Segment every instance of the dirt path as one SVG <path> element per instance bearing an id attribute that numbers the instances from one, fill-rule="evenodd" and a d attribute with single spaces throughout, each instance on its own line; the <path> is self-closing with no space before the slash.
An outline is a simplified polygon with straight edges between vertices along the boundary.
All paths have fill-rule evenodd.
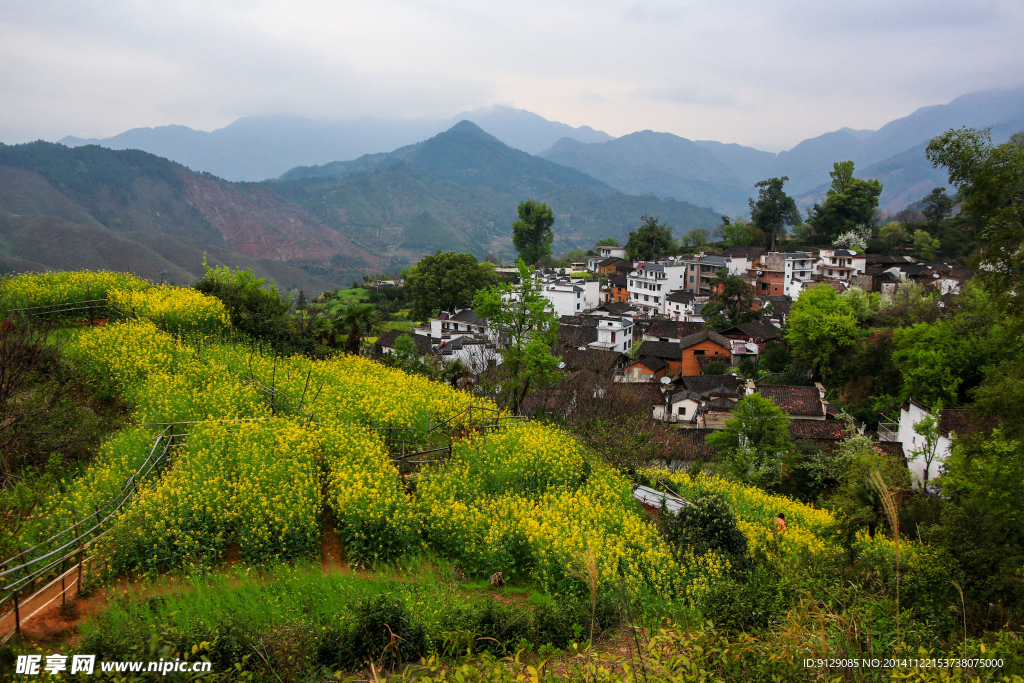
<path id="1" fill-rule="evenodd" d="M 84 619 L 104 611 L 109 603 L 117 597 L 131 593 L 144 597 L 169 594 L 187 588 L 177 576 L 162 576 L 157 583 L 146 581 L 131 581 L 123 577 L 116 579 L 111 586 L 96 589 L 84 598 L 78 597 L 77 569 L 72 569 L 66 576 L 63 589 L 59 580 L 37 595 L 22 599 L 19 605 L 22 637 L 27 642 L 39 645 L 77 644 L 79 638 L 78 625 Z M 345 551 L 332 522 L 328 521 L 324 524 L 321 539 L 321 566 L 324 573 L 349 571 Z M 227 549 L 217 570 L 228 569 L 241 562 L 238 544 L 232 544 Z M 10 614 L 0 615 L 0 640 L 15 632 L 15 617 L 12 603 Z M 87 562 L 85 571 L 87 578 L 89 570 Z"/>

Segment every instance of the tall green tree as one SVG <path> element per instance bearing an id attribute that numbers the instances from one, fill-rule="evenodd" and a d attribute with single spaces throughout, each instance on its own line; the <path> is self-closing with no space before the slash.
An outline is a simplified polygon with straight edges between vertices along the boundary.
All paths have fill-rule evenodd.
<path id="1" fill-rule="evenodd" d="M 925 218 L 932 222 L 938 222 L 948 217 L 952 214 L 954 203 L 952 198 L 948 196 L 944 187 L 933 188 L 933 191 L 922 200 L 925 206 L 922 211 Z"/>
<path id="2" fill-rule="evenodd" d="M 502 362 L 496 369 L 497 399 L 502 406 L 517 414 L 531 389 L 548 387 L 562 376 L 558 369 L 559 359 L 550 352 L 557 339 L 559 320 L 549 300 L 543 296 L 540 285 L 534 278 L 530 267 L 521 258 L 518 265 L 520 282 L 495 285 L 479 292 L 474 301 L 473 307 L 478 316 L 486 319 L 489 331 L 499 340 L 499 352 Z"/>
<path id="3" fill-rule="evenodd" d="M 858 328 L 857 319 L 847 302 L 841 298 L 829 284 L 821 284 L 802 292 L 791 308 L 786 335 L 796 355 L 803 357 L 823 376 L 830 375 L 841 352 L 855 344 Z"/>
<path id="4" fill-rule="evenodd" d="M 753 289 L 741 278 L 735 275 L 730 275 L 723 269 L 711 284 L 712 293 L 709 298 L 709 303 L 703 307 L 703 313 L 706 325 L 711 328 L 720 331 L 737 324 L 758 320 L 759 313 L 752 308 L 755 297 Z"/>
<path id="5" fill-rule="evenodd" d="M 647 216 L 642 217 L 643 224 L 636 230 L 628 232 L 628 239 L 625 249 L 627 258 L 636 261 L 650 261 L 672 253 L 679 249 L 672 235 L 672 227 L 660 223 L 657 217 Z"/>
<path id="6" fill-rule="evenodd" d="M 858 225 L 871 223 L 875 208 L 878 206 L 882 185 L 877 179 L 865 180 L 854 177 L 854 161 L 835 162 L 834 168 L 830 175 L 832 182 L 824 203 L 814 205 L 810 221 L 819 236 L 832 237 L 853 229 Z"/>
<path id="7" fill-rule="evenodd" d="M 752 199 L 748 200 L 751 213 L 751 219 L 754 225 L 770 237 L 769 247 L 771 251 L 775 251 L 776 236 L 784 234 L 786 225 L 794 226 L 801 222 L 801 216 L 794 199 L 785 193 L 783 189 L 784 184 L 790 179 L 786 176 L 770 178 L 759 182 L 754 185 L 758 188 L 758 197 L 756 201 Z"/>
<path id="8" fill-rule="evenodd" d="M 718 450 L 723 462 L 732 474 L 742 481 L 773 490 L 781 481 L 783 455 L 792 446 L 789 431 L 790 417 L 772 401 L 756 393 L 745 397 L 737 403 L 731 419 L 727 420 L 723 429 L 708 436 L 707 443 Z"/>
<path id="9" fill-rule="evenodd" d="M 961 216 L 978 227 L 978 240 L 982 247 L 979 259 L 980 272 L 977 279 L 991 296 L 1010 332 L 1007 336 L 1006 360 L 987 369 L 985 380 L 977 392 L 977 408 L 991 416 L 1001 416 L 1009 437 L 1024 438 L 1024 297 L 1020 296 L 1024 288 L 1024 199 L 1024 132 L 1014 133 L 1006 143 L 993 145 L 988 131 L 963 128 L 949 131 L 931 140 L 925 153 L 935 166 L 944 166 L 948 171 L 950 183 L 957 189 L 956 200 L 961 208 Z"/>
<path id="10" fill-rule="evenodd" d="M 545 257 L 551 258 L 554 235 L 551 229 L 555 219 L 552 210 L 545 204 L 530 199 L 519 204 L 517 209 L 518 219 L 513 225 L 513 244 L 522 260 L 529 265 L 533 265 L 539 260 Z"/>
<path id="11" fill-rule="evenodd" d="M 373 323 L 376 310 L 373 304 L 352 304 L 337 319 L 334 326 L 336 334 L 347 333 L 346 352 L 353 355 L 360 354 L 364 330 L 369 330 Z"/>
<path id="12" fill-rule="evenodd" d="M 434 255 L 427 255 L 410 268 L 405 281 L 405 296 L 413 300 L 411 315 L 414 320 L 424 320 L 430 317 L 434 310 L 452 310 L 469 306 L 478 291 L 497 283 L 497 276 L 491 263 L 479 263 L 473 254 L 437 251 Z"/>

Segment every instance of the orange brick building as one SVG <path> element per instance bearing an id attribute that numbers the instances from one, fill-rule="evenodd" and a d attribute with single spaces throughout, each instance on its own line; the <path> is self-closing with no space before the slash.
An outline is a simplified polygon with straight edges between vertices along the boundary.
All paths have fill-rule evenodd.
<path id="1" fill-rule="evenodd" d="M 704 366 L 708 363 L 716 360 L 724 362 L 728 366 L 732 364 L 732 353 L 730 340 L 718 333 L 711 330 L 702 330 L 702 331 L 686 337 L 682 339 L 679 345 L 681 352 L 681 363 L 680 372 L 681 376 L 700 375 Z"/>

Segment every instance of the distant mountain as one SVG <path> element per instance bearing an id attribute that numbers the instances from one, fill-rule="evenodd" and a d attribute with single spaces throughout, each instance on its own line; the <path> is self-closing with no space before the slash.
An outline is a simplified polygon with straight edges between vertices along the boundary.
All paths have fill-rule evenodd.
<path id="1" fill-rule="evenodd" d="M 61 145 L 40 142 L 13 146 L 0 145 L 0 271 L 79 268 L 129 270 L 154 279 L 163 278 L 184 284 L 201 276 L 204 251 L 210 263 L 246 267 L 285 286 L 316 291 L 382 266 L 383 261 L 265 186 L 234 184 L 209 176 L 199 175 L 165 159 L 141 151 L 115 151 L 93 146 L 71 149 Z"/>
<path id="2" fill-rule="evenodd" d="M 635 194 L 651 193 L 664 198 L 674 198 L 703 206 L 713 206 L 730 214 L 746 212 L 748 191 L 738 175 L 704 146 L 669 133 L 657 133 L 647 130 L 602 143 L 585 144 L 565 137 L 542 154 L 543 158 L 580 170 L 626 193 Z"/>
<path id="3" fill-rule="evenodd" d="M 472 120 L 510 146 L 535 154 L 566 135 L 588 142 L 610 139 L 608 135 L 585 126 L 578 128 L 547 120 L 528 111 L 499 106 L 466 113 L 453 119 L 407 119 L 403 120 L 361 119 L 332 122 L 310 120 L 295 116 L 258 116 L 242 118 L 223 128 L 208 133 L 183 126 L 170 126 L 134 129 L 107 139 L 63 138 L 60 143 L 72 147 L 94 144 L 111 149 L 139 149 L 178 162 L 196 171 L 207 172 L 232 181 L 257 181 L 277 177 L 293 167 L 322 164 L 387 151 L 425 139 L 449 128 L 460 120 Z"/>
<path id="4" fill-rule="evenodd" d="M 858 177 L 879 177 L 884 187 L 880 208 L 895 212 L 928 193 L 934 187 L 946 184 L 946 175 L 933 169 L 923 154 L 928 141 L 950 128 L 993 126 L 993 139 L 1000 142 L 1024 126 L 1024 88 L 972 92 L 943 105 L 924 107 L 875 131 L 845 128 L 802 141 L 791 150 L 773 154 L 746 147 L 709 141 L 694 142 L 668 134 L 659 134 L 664 151 L 649 151 L 646 159 L 638 158 L 634 147 L 612 143 L 573 144 L 560 142 L 540 155 L 589 173 L 620 190 L 634 192 L 646 191 L 710 205 L 720 212 L 746 213 L 746 198 L 757 196 L 753 184 L 765 178 L 788 176 L 787 191 L 807 207 L 824 196 L 835 161 L 854 160 Z M 724 181 L 719 168 L 706 172 L 708 162 L 688 151 L 693 144 L 701 147 L 730 170 L 739 182 L 739 189 Z M 914 196 L 927 186 L 921 197 Z"/>
<path id="5" fill-rule="evenodd" d="M 556 188 L 568 188 L 601 195 L 615 192 L 611 187 L 578 170 L 554 163 L 512 148 L 470 121 L 461 121 L 448 130 L 422 142 L 387 153 L 367 155 L 350 162 L 341 161 L 319 166 L 292 169 L 281 177 L 282 181 L 311 177 L 344 177 L 378 170 L 405 163 L 425 171 L 435 177 L 468 187 L 485 186 L 500 191 L 527 196 L 547 193 Z"/>
<path id="6" fill-rule="evenodd" d="M 49 142 L 0 147 L 0 272 L 54 268 L 110 268 L 187 284 L 201 275 L 204 252 L 211 264 L 250 268 L 284 286 L 313 292 L 346 284 L 364 274 L 399 269 L 436 249 L 494 253 L 510 261 L 514 256 L 510 237 L 518 203 L 528 197 L 547 202 L 555 212 L 556 251 L 592 246 L 601 237 L 624 238 L 627 231 L 638 227 L 644 214 L 657 215 L 681 234 L 689 229 L 714 227 L 718 217 L 710 211 L 679 201 L 621 194 L 588 175 L 509 147 L 470 122 L 461 122 L 442 134 L 395 151 L 358 160 L 359 169 L 281 182 L 234 183 L 191 171 L 181 165 L 139 150 L 111 150 L 97 146 L 70 148 Z"/>
<path id="7" fill-rule="evenodd" d="M 507 259 L 514 257 L 510 237 L 518 203 L 528 197 L 549 203 L 555 213 L 556 251 L 589 246 L 602 237 L 624 238 L 627 231 L 637 227 L 643 214 L 657 215 L 681 233 L 694 228 L 712 228 L 719 220 L 713 212 L 685 202 L 619 193 L 588 175 L 511 148 L 466 120 L 429 140 L 384 154 L 369 155 L 351 162 L 337 162 L 320 167 L 293 169 L 274 185 L 275 190 L 358 243 L 388 259 L 413 260 L 436 249 L 464 249 L 482 255 L 490 251 Z"/>
<path id="8" fill-rule="evenodd" d="M 586 143 L 601 143 L 615 138 L 602 131 L 595 130 L 588 126 L 574 128 L 564 123 L 550 121 L 532 112 L 498 105 L 493 107 L 469 112 L 464 112 L 451 119 L 452 124 L 465 120 L 475 123 L 482 129 L 512 147 L 536 155 L 550 147 L 560 139 L 567 138 Z"/>

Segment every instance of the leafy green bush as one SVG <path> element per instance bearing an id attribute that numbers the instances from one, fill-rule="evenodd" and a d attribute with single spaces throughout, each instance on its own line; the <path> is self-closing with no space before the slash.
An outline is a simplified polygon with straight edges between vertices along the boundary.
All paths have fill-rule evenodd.
<path id="1" fill-rule="evenodd" d="M 736 517 L 722 496 L 714 493 L 704 492 L 697 497 L 691 505 L 685 506 L 676 514 L 666 513 L 663 517 L 663 531 L 668 542 L 681 554 L 689 550 L 695 555 L 701 555 L 713 551 L 725 554 L 735 568 L 746 565 L 747 549 L 747 539 L 739 529 Z"/>

